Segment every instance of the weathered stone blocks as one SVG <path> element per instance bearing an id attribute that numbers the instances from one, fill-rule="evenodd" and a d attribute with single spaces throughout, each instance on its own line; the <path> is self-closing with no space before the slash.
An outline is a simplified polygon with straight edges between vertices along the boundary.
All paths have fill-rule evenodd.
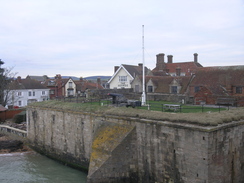
<path id="1" fill-rule="evenodd" d="M 51 156 L 82 167 L 89 168 L 88 175 L 88 182 L 92 183 L 107 182 L 134 182 L 151 183 L 160 182 L 167 183 L 171 182 L 178 183 L 203 183 L 244 182 L 244 121 L 239 121 L 211 126 L 202 126 L 178 122 L 160 121 L 145 119 L 116 116 L 106 116 L 102 114 L 68 111 L 63 111 L 57 109 L 30 107 L 28 110 L 28 138 L 34 147 L 42 151 Z"/>

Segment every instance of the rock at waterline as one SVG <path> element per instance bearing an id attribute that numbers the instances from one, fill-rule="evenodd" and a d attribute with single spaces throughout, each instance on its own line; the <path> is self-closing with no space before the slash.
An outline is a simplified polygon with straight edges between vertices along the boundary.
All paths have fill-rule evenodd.
<path id="1" fill-rule="evenodd" d="M 28 148 L 24 146 L 23 142 L 18 140 L 13 140 L 4 135 L 0 134 L 0 153 L 6 153 L 19 152 L 23 152 L 28 151 Z"/>

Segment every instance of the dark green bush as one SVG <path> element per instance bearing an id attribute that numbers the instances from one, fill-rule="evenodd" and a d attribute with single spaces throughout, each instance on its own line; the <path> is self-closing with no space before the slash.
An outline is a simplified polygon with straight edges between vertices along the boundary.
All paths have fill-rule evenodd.
<path id="1" fill-rule="evenodd" d="M 13 119 L 13 122 L 16 123 L 20 124 L 21 123 L 26 121 L 26 111 L 24 111 L 20 112 L 20 113 L 15 115 Z"/>

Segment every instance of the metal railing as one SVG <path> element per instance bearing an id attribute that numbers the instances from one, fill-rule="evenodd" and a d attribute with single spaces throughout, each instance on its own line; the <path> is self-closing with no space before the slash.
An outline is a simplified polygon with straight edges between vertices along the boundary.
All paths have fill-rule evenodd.
<path id="1" fill-rule="evenodd" d="M 158 102 L 158 103 L 148 101 L 147 105 L 145 106 L 136 106 L 136 108 L 141 109 L 142 109 L 166 112 L 184 113 L 201 112 L 219 112 L 233 108 L 233 106 L 215 105 L 190 105 L 174 104 L 170 104 L 162 103 Z M 88 98 L 90 99 L 83 97 L 59 97 L 54 100 L 56 100 L 64 102 L 86 103 L 93 105 L 107 106 L 111 106 L 112 104 L 112 99 L 108 98 L 103 99 L 95 98 Z M 124 106 L 119 103 L 114 103 L 113 106 Z"/>
<path id="2" fill-rule="evenodd" d="M 0 130 L 1 132 L 5 132 L 17 135 L 22 137 L 26 137 L 27 135 L 27 131 L 22 130 L 15 128 L 5 125 L 0 125 Z"/>

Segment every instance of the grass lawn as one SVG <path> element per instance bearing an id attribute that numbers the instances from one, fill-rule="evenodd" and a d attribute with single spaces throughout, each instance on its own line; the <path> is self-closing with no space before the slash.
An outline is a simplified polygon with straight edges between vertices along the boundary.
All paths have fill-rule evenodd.
<path id="1" fill-rule="evenodd" d="M 193 113 L 212 112 L 218 112 L 226 110 L 228 108 L 225 108 L 217 106 L 210 106 L 192 105 L 182 105 L 178 103 L 169 102 L 165 101 L 148 101 L 147 104 L 147 106 L 135 107 L 138 109 L 142 109 L 154 111 L 170 112 L 181 113 Z M 84 105 L 91 105 L 98 106 L 98 105 L 102 106 L 106 106 L 112 103 L 111 102 L 111 101 L 106 100 L 102 100 L 99 102 L 89 102 Z M 164 104 L 171 104 L 180 105 L 180 109 L 175 110 L 162 108 L 165 107 Z"/>
<path id="2" fill-rule="evenodd" d="M 226 110 L 226 108 L 219 108 L 219 106 L 215 106 L 211 107 L 207 106 L 191 105 L 182 105 L 178 103 L 169 102 L 165 101 L 147 101 L 147 106 L 136 107 L 137 109 L 141 109 L 153 111 L 171 112 L 178 113 L 203 113 L 218 112 Z M 109 100 L 101 100 L 100 102 L 96 101 L 95 100 L 90 102 L 84 103 L 73 100 L 74 101 L 68 101 L 64 102 L 60 101 L 61 102 L 56 101 L 52 101 L 50 105 L 51 105 L 54 103 L 63 103 L 63 104 L 59 104 L 63 106 L 60 106 L 60 108 L 71 105 L 74 107 L 72 108 L 81 109 L 88 109 L 94 111 L 99 109 L 100 110 L 104 110 L 101 108 L 105 108 L 111 104 L 111 101 Z M 180 109 L 179 107 L 177 110 L 170 109 L 166 109 L 164 105 L 164 104 L 168 104 L 179 105 Z M 64 103 L 65 103 L 65 105 L 63 105 Z"/>

